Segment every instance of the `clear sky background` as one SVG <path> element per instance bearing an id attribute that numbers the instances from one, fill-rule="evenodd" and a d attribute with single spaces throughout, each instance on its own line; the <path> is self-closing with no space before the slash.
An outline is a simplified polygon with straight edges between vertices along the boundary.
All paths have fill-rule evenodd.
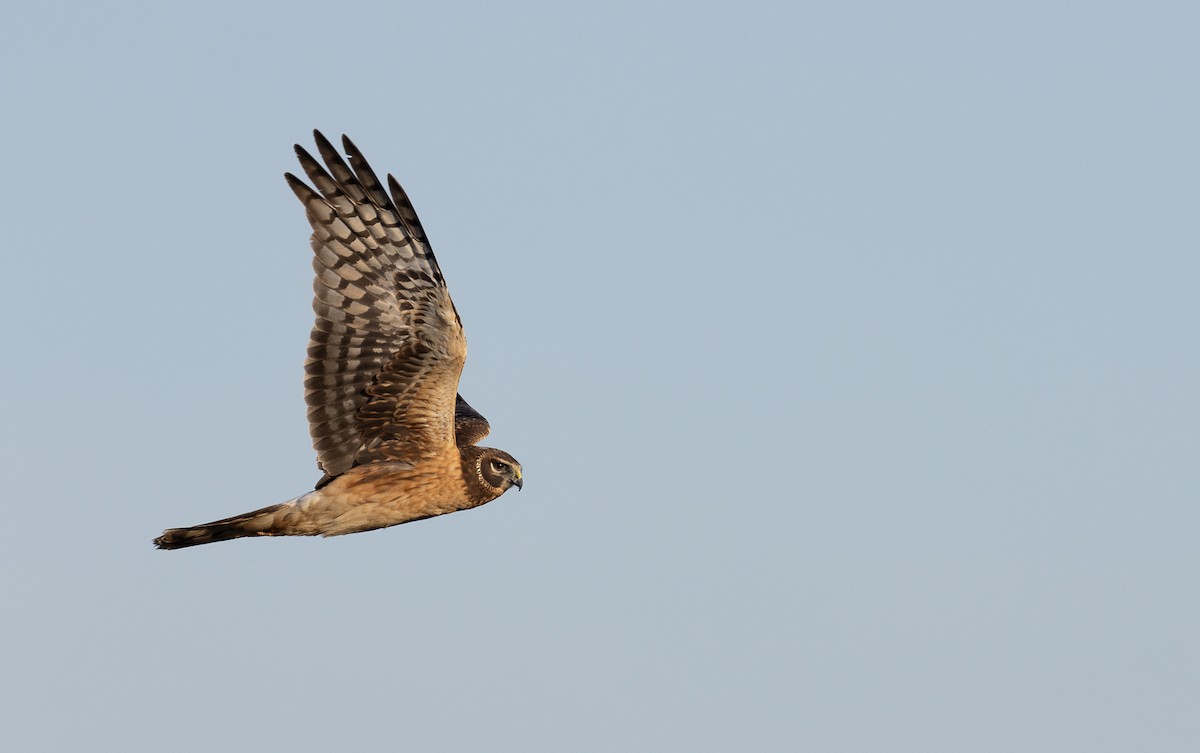
<path id="1" fill-rule="evenodd" d="M 8 3 L 0 14 L 3 91 L 3 524 L 0 528 L 0 749 L 15 751 L 905 751 L 1184 751 L 1200 746 L 1200 350 L 1200 98 L 1200 9 L 1186 2 L 494 3 L 213 3 L 200 5 Z M 304 415 L 300 372 L 311 320 L 309 227 L 282 177 L 313 128 L 352 136 L 380 172 L 394 172 L 407 188 L 432 239 L 471 341 L 462 391 L 493 423 L 491 442 L 524 462 L 527 487 L 478 510 L 341 539 L 244 540 L 170 553 L 151 548 L 161 528 L 208 521 L 300 495 L 318 479 Z"/>

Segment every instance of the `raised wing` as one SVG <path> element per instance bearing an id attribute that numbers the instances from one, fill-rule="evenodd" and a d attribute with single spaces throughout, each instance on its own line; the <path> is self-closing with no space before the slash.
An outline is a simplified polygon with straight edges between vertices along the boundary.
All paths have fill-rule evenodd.
<path id="1" fill-rule="evenodd" d="M 456 399 L 455 416 L 455 429 L 456 443 L 459 447 L 463 447 L 476 444 L 490 433 L 490 426 L 487 419 L 470 406 L 459 394 Z"/>
<path id="2" fill-rule="evenodd" d="M 467 349 L 460 321 L 435 258 L 410 201 L 393 177 L 388 175 L 389 195 L 352 141 L 342 136 L 350 166 L 320 132 L 313 132 L 324 166 L 297 144 L 296 155 L 316 191 L 290 173 L 284 177 L 305 207 L 313 229 L 315 322 L 304 370 L 310 432 L 321 469 L 332 478 L 359 464 L 381 460 L 409 460 L 454 449 L 457 386 Z"/>

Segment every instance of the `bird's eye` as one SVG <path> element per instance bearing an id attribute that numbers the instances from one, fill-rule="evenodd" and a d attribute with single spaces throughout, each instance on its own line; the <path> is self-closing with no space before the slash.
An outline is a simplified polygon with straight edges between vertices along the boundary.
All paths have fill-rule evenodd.
<path id="1" fill-rule="evenodd" d="M 497 471 L 504 471 L 507 467 L 505 463 L 498 461 L 493 461 L 492 464 L 493 468 Z"/>

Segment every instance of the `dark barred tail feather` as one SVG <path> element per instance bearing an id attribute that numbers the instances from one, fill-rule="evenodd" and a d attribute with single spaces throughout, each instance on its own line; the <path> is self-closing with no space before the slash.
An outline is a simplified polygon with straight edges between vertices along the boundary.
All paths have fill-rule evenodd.
<path id="1" fill-rule="evenodd" d="M 270 506 L 251 512 L 193 527 L 168 529 L 153 541 L 158 549 L 176 549 L 229 540 L 243 537 L 279 535 L 282 531 L 273 530 L 277 522 L 275 514 L 288 503 L 283 503 Z"/>

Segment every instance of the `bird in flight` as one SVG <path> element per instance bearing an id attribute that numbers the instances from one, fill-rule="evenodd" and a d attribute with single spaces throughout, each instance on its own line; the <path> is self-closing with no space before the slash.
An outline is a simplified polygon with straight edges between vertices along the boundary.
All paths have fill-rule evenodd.
<path id="1" fill-rule="evenodd" d="M 314 490 L 289 501 L 198 526 L 165 530 L 153 543 L 164 550 L 254 536 L 332 536 L 377 529 L 476 507 L 523 485 L 521 464 L 505 451 L 476 445 L 490 432 L 489 422 L 456 393 L 467 350 L 462 325 L 425 233 L 406 193 L 390 174 L 386 190 L 355 145 L 344 135 L 342 142 L 349 164 L 319 131 L 313 131 L 323 165 L 298 144 L 295 151 L 312 187 L 288 172 L 286 181 L 304 206 L 313 231 L 315 320 L 305 365 L 305 391 L 311 437 L 323 475 Z"/>

